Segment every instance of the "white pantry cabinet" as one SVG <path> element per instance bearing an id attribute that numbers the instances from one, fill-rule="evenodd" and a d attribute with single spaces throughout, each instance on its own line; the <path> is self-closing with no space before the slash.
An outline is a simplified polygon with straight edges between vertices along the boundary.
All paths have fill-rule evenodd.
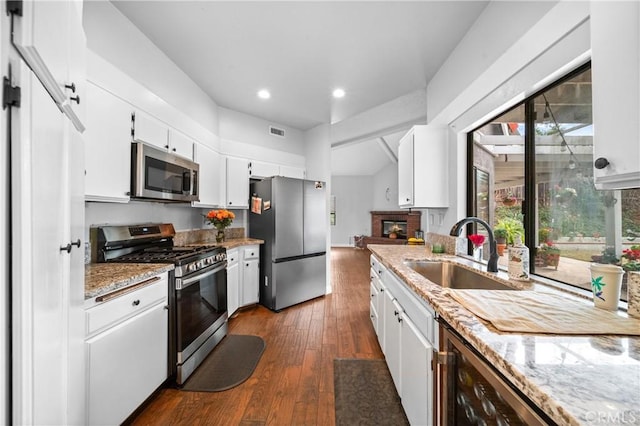
<path id="1" fill-rule="evenodd" d="M 22 7 L 22 13 L 11 16 L 15 44 L 29 50 L 31 60 L 37 55 L 42 60 L 32 71 L 13 49 L 7 53 L 10 71 L 7 75 L 12 85 L 22 88 L 20 107 L 8 107 L 5 113 L 10 114 L 9 137 L 11 146 L 12 194 L 11 236 L 16 243 L 10 248 L 12 261 L 11 288 L 12 359 L 10 384 L 12 424 L 82 424 L 85 417 L 85 395 L 83 343 L 84 263 L 83 237 L 84 230 L 84 143 L 78 126 L 84 119 L 85 57 L 86 44 L 82 24 L 82 2 L 13 2 L 12 6 Z M 52 88 L 57 89 L 62 96 L 53 99 Z M 80 103 L 71 99 L 79 96 Z"/>
<path id="2" fill-rule="evenodd" d="M 226 157 L 226 201 L 225 205 L 227 208 L 240 209 L 248 209 L 249 205 L 249 160 L 243 158 L 233 157 Z"/>
<path id="3" fill-rule="evenodd" d="M 242 260 L 243 267 L 240 296 L 240 307 L 255 304 L 259 302 L 259 245 L 244 246 L 242 250 L 243 255 Z"/>
<path id="4" fill-rule="evenodd" d="M 107 300 L 85 310 L 87 333 L 85 348 L 87 371 L 88 406 L 87 424 L 120 424 L 164 382 L 168 375 L 168 306 L 167 302 L 168 288 L 167 272 L 132 285 L 138 289 L 122 294 L 117 290 L 111 295 L 106 295 Z"/>
<path id="5" fill-rule="evenodd" d="M 85 144 L 85 200 L 90 201 L 128 202 L 130 198 L 131 140 L 131 116 L 133 109 L 131 105 L 104 89 L 88 81 L 86 94 L 87 104 L 87 128 L 84 134 Z"/>
<path id="6" fill-rule="evenodd" d="M 619 189 L 640 187 L 640 3 L 635 1 L 607 2 L 590 2 L 591 8 L 590 24 L 591 32 L 592 62 L 592 82 L 594 145 L 594 178 L 597 189 Z"/>
<path id="7" fill-rule="evenodd" d="M 224 206 L 224 202 L 220 176 L 222 161 L 222 156 L 216 151 L 202 144 L 196 143 L 194 147 L 194 161 L 198 163 L 200 167 L 199 172 L 199 195 L 200 201 L 191 203 L 193 207 L 216 208 Z"/>
<path id="8" fill-rule="evenodd" d="M 448 208 L 448 161 L 447 128 L 442 126 L 418 125 L 411 128 L 407 134 L 400 140 L 398 156 L 398 185 L 399 207 L 404 208 Z"/>
<path id="9" fill-rule="evenodd" d="M 238 248 L 227 250 L 227 268 L 226 272 L 227 280 L 227 306 L 228 316 L 231 317 L 237 310 L 240 305 L 240 266 L 239 255 L 240 253 Z"/>

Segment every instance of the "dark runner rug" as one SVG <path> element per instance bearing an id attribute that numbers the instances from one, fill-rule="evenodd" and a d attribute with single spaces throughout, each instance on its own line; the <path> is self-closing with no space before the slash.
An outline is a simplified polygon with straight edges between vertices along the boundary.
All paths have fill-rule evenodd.
<path id="1" fill-rule="evenodd" d="M 361 425 L 409 425 L 391 376 L 384 360 L 354 359 L 343 359 L 335 358 L 334 363 L 334 385 L 336 426 Z"/>
<path id="2" fill-rule="evenodd" d="M 258 336 L 244 335 L 227 335 L 205 359 L 183 386 L 182 390 L 188 391 L 211 392 L 223 391 L 235 387 L 248 379 L 255 369 L 266 346 L 264 340 Z"/>

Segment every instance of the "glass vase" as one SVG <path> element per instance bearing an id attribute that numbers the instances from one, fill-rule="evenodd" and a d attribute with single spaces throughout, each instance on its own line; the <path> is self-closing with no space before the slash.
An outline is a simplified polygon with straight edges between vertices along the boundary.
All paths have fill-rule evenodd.
<path id="1" fill-rule="evenodd" d="M 216 235 L 216 241 L 217 243 L 221 243 L 224 242 L 225 238 L 225 236 L 224 229 L 218 229 Z"/>
<path id="2" fill-rule="evenodd" d="M 478 262 L 481 262 L 483 259 L 483 250 L 482 246 L 478 247 L 474 247 L 473 250 L 473 259 Z"/>

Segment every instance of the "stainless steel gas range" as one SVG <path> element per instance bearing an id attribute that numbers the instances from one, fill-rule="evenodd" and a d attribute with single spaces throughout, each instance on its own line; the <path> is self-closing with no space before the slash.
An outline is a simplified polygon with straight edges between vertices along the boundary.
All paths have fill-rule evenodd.
<path id="1" fill-rule="evenodd" d="M 170 274 L 169 299 L 169 376 L 175 377 L 176 384 L 182 385 L 209 353 L 227 334 L 227 311 L 226 250 L 221 247 L 202 246 L 192 247 L 177 247 L 173 245 L 174 229 L 173 224 L 144 224 L 136 225 L 99 226 L 91 229 L 92 252 L 95 262 L 157 263 L 173 263 L 176 269 Z"/>

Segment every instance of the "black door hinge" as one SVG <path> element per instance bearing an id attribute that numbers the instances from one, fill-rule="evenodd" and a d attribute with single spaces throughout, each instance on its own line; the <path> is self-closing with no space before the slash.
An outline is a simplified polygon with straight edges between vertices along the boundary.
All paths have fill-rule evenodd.
<path id="1" fill-rule="evenodd" d="M 13 15 L 22 16 L 23 14 L 23 0 L 7 0 L 6 3 L 7 15 Z"/>
<path id="2" fill-rule="evenodd" d="M 3 79 L 3 109 L 7 109 L 7 106 L 14 107 L 20 107 L 21 95 L 21 88 L 18 86 L 12 86 L 9 78 L 5 77 Z"/>

